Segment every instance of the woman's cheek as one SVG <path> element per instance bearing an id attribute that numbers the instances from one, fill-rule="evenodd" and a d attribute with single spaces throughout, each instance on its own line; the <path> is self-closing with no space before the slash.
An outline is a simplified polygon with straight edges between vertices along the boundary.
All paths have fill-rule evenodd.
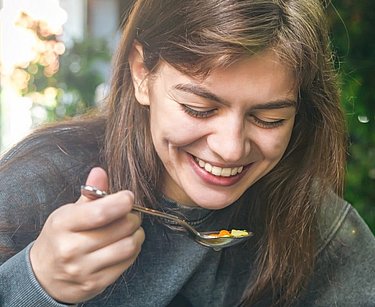
<path id="1" fill-rule="evenodd" d="M 158 116 L 151 116 L 151 131 L 155 144 L 155 142 L 160 143 L 158 142 L 166 143 L 173 146 L 185 146 L 190 144 L 203 137 L 204 135 L 204 129 L 201 129 L 196 125 L 191 122 L 191 120 L 187 120 L 182 116 L 178 118 L 172 117 L 168 118 L 168 114 L 152 114 Z"/>
<path id="2" fill-rule="evenodd" d="M 164 134 L 164 139 L 168 141 L 169 144 L 173 146 L 180 147 L 186 146 L 198 141 L 204 137 L 204 132 L 196 127 L 197 126 L 187 125 L 183 125 L 182 123 L 179 125 L 172 125 L 167 128 Z"/>
<path id="3" fill-rule="evenodd" d="M 267 159 L 272 160 L 279 160 L 284 153 L 288 145 L 290 138 L 291 134 L 289 130 L 284 130 L 264 131 L 264 133 L 258 135 L 255 142 L 260 150 Z"/>

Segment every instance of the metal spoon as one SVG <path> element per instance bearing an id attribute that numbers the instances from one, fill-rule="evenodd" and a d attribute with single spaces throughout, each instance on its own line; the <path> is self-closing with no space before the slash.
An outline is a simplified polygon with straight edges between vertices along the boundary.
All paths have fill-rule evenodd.
<path id="1" fill-rule="evenodd" d="M 253 236 L 253 232 L 248 232 L 248 234 L 244 236 L 238 237 L 218 237 L 212 236 L 220 231 L 201 232 L 203 233 L 199 232 L 193 227 L 184 220 L 174 215 L 162 212 L 149 208 L 142 207 L 138 205 L 133 205 L 133 210 L 146 214 L 162 218 L 167 219 L 176 223 L 185 229 L 190 237 L 198 243 L 204 246 L 212 248 L 217 251 L 223 248 L 239 244 Z M 91 199 L 95 199 L 105 197 L 107 193 L 95 187 L 88 185 L 81 185 L 81 194 Z"/>

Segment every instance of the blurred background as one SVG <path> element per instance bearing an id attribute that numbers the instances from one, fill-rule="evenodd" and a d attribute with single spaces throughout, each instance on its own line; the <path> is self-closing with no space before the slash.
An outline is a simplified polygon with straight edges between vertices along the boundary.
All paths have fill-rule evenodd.
<path id="1" fill-rule="evenodd" d="M 81 114 L 91 108 L 99 106 L 107 91 L 111 59 L 118 40 L 122 20 L 133 0 L 0 0 L 0 70 L 1 74 L 0 101 L 0 151 L 3 152 L 27 134 L 33 128 L 43 123 L 60 120 Z M 332 44 L 335 52 L 337 69 L 339 73 L 342 91 L 342 103 L 346 112 L 350 138 L 345 194 L 345 198 L 353 204 L 375 234 L 375 101 L 375 41 L 373 33 L 375 26 L 375 1 L 333 0 L 327 7 L 331 29 Z"/>

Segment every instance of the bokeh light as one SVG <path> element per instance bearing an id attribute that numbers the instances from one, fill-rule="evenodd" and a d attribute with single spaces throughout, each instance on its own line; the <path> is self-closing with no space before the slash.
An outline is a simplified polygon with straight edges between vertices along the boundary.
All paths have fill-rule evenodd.
<path id="1" fill-rule="evenodd" d="M 36 122 L 41 122 L 46 118 L 38 118 L 46 116 L 45 112 L 40 112 L 40 105 L 50 106 L 56 104 L 57 89 L 50 86 L 44 89 L 37 88 L 33 83 L 35 74 L 42 73 L 47 78 L 56 74 L 59 69 L 59 58 L 65 51 L 65 44 L 58 38 L 63 32 L 63 26 L 68 17 L 67 12 L 60 7 L 58 0 L 3 0 L 3 7 L 0 12 L 0 46 L 1 99 L 2 147 L 8 146 L 25 135 L 31 127 L 36 116 Z"/>

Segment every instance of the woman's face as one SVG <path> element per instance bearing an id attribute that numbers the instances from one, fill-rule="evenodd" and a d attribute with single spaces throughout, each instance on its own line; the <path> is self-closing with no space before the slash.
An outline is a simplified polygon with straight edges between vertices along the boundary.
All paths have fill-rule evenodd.
<path id="1" fill-rule="evenodd" d="M 239 198 L 248 188 L 274 168 L 283 155 L 290 139 L 295 118 L 297 94 L 292 73 L 278 61 L 274 53 L 268 51 L 237 62 L 227 68 L 216 69 L 206 78 L 202 80 L 185 75 L 163 61 L 156 72 L 147 82 L 147 98 L 141 102 L 150 106 L 150 123 L 153 142 L 156 150 L 164 166 L 163 193 L 169 198 L 186 205 L 197 206 L 212 209 L 224 208 Z"/>

